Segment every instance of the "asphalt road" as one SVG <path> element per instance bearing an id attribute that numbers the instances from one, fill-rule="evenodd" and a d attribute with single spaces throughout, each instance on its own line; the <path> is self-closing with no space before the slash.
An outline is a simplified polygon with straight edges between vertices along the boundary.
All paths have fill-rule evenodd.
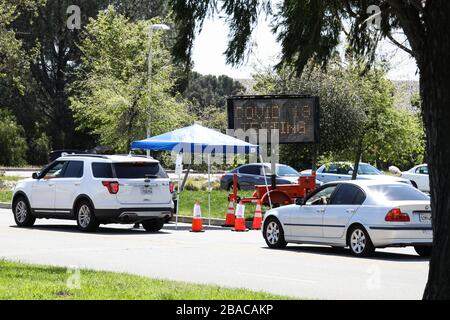
<path id="1" fill-rule="evenodd" d="M 379 250 L 373 258 L 352 258 L 347 250 L 338 250 L 326 247 L 303 245 L 289 245 L 285 250 L 272 250 L 267 248 L 259 231 L 238 233 L 222 228 L 209 229 L 202 233 L 190 233 L 187 225 L 179 226 L 177 231 L 174 225 L 168 225 L 159 233 L 149 234 L 141 230 L 134 230 L 128 225 L 110 225 L 102 227 L 99 232 L 91 234 L 79 233 L 74 221 L 52 220 L 38 220 L 34 228 L 28 229 L 16 228 L 10 210 L 0 209 L 0 258 L 17 261 L 132 273 L 152 277 L 200 283 L 210 283 L 230 287 L 240 287 L 304 298 L 337 299 L 420 299 L 426 282 L 429 261 L 416 255 L 412 248 L 404 248 Z"/>

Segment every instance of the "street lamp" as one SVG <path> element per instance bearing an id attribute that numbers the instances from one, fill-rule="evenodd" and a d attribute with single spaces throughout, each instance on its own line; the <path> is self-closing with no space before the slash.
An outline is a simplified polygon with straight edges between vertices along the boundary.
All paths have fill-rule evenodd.
<path id="1" fill-rule="evenodd" d="M 149 79 L 148 84 L 148 90 L 149 94 L 148 101 L 148 113 L 147 134 L 147 138 L 151 138 L 151 87 L 152 65 L 152 43 L 153 31 L 161 30 L 164 31 L 170 30 L 170 26 L 163 24 L 154 24 L 149 26 L 149 43 L 148 66 L 148 75 Z M 150 157 L 150 150 L 147 150 L 147 157 Z"/>

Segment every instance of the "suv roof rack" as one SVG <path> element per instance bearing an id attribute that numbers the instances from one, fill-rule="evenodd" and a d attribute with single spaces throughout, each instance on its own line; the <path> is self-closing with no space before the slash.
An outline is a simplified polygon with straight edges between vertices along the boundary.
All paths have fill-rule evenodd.
<path id="1" fill-rule="evenodd" d="M 105 155 L 93 154 L 64 154 L 66 155 L 62 155 L 62 157 L 91 157 L 98 158 L 107 159 L 109 158 Z"/>

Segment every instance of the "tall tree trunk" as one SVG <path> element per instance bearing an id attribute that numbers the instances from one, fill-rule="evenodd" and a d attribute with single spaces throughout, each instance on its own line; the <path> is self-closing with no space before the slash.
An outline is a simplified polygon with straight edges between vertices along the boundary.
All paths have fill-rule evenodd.
<path id="1" fill-rule="evenodd" d="M 420 84 L 423 107 L 423 116 L 426 126 L 428 162 L 430 177 L 432 217 L 434 239 L 428 279 L 423 299 L 450 299 L 450 130 L 450 31 L 448 17 L 450 10 L 449 1 L 441 1 L 432 4 L 426 14 L 427 33 L 423 55 L 419 62 L 419 67 L 421 71 Z"/>
<path id="2" fill-rule="evenodd" d="M 361 137 L 358 141 L 357 143 L 355 155 L 353 170 L 352 176 L 352 180 L 356 180 L 358 171 L 359 169 L 359 164 L 361 160 L 362 152 L 362 148 L 363 138 Z"/>

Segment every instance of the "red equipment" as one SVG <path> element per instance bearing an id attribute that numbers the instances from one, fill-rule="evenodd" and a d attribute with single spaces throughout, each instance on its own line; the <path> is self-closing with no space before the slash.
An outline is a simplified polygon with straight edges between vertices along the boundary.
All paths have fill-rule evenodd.
<path id="1" fill-rule="evenodd" d="M 316 174 L 313 170 L 311 176 L 300 176 L 298 180 L 298 184 L 286 184 L 276 185 L 275 189 L 271 186 L 261 185 L 255 185 L 255 191 L 250 198 L 241 198 L 237 193 L 237 175 L 234 173 L 233 180 L 233 193 L 229 195 L 230 201 L 245 203 L 253 202 L 258 200 L 264 205 L 269 205 L 269 194 L 270 196 L 270 201 L 273 206 L 279 206 L 294 203 L 296 199 L 303 198 L 308 194 L 316 189 Z"/>

